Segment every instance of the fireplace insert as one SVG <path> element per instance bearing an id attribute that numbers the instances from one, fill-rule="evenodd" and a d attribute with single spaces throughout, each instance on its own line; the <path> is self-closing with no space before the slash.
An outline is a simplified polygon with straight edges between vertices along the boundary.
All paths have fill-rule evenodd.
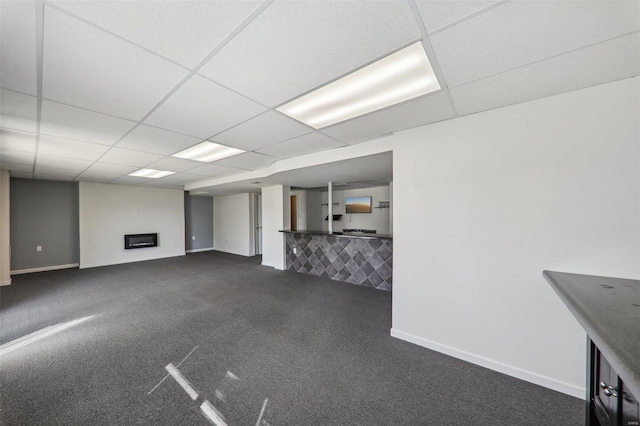
<path id="1" fill-rule="evenodd" d="M 148 234 L 130 234 L 124 236 L 124 249 L 132 249 L 153 247 L 157 247 L 157 233 L 150 233 Z"/>

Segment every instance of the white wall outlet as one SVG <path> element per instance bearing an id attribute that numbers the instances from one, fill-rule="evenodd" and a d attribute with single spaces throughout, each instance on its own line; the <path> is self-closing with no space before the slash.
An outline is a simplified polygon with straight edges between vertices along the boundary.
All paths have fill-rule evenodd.
<path id="1" fill-rule="evenodd" d="M 194 236 L 192 236 L 192 240 L 195 240 L 197 238 Z"/>
<path id="2" fill-rule="evenodd" d="M 42 251 L 42 246 L 37 246 L 36 249 L 39 253 L 40 252 Z"/>
<path id="3" fill-rule="evenodd" d="M 228 242 L 229 240 L 229 238 L 227 237 L 225 237 L 225 242 Z"/>
<path id="4" fill-rule="evenodd" d="M 297 249 L 295 246 L 293 249 L 293 254 L 297 254 Z"/>

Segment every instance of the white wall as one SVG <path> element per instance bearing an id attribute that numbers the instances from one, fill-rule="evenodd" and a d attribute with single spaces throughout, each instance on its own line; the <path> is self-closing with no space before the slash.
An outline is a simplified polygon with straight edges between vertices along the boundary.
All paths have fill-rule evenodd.
<path id="1" fill-rule="evenodd" d="M 294 191 L 290 191 L 290 196 L 297 196 L 297 230 L 307 230 L 307 190 L 296 190 Z"/>
<path id="2" fill-rule="evenodd" d="M 284 234 L 279 230 L 290 229 L 290 187 L 281 185 L 262 188 L 262 220 L 263 250 L 262 265 L 269 266 L 282 270 L 285 269 L 284 238 Z"/>
<path id="3" fill-rule="evenodd" d="M 0 170 L 0 285 L 11 285 L 10 264 L 11 257 L 10 244 L 10 176 L 9 171 L 4 170 Z"/>
<path id="4" fill-rule="evenodd" d="M 333 202 L 339 204 L 333 206 L 333 214 L 342 214 L 341 221 L 333 221 L 333 231 L 341 231 L 345 228 L 350 229 L 374 229 L 380 234 L 390 234 L 390 220 L 389 209 L 383 209 L 375 208 L 379 201 L 390 201 L 390 193 L 389 186 L 360 189 L 338 190 L 333 190 Z M 354 196 L 372 196 L 372 213 L 345 214 L 345 198 Z M 328 206 L 324 205 L 322 206 L 315 206 L 315 208 L 321 208 L 322 214 L 322 229 L 328 231 L 328 221 L 323 220 L 327 217 Z M 322 203 L 327 203 L 328 197 L 328 192 L 322 192 Z"/>
<path id="5" fill-rule="evenodd" d="M 220 196 L 214 197 L 214 211 L 213 215 L 214 229 L 214 249 L 220 251 L 246 256 L 251 256 L 253 253 L 251 234 L 251 219 L 250 196 L 249 192 L 243 194 Z"/>
<path id="6" fill-rule="evenodd" d="M 394 151 L 394 278 L 392 335 L 578 397 L 584 397 L 585 377 L 585 333 L 541 275 L 543 269 L 639 279 L 640 275 L 639 98 L 638 78 L 625 80 L 409 130 L 396 135 Z"/>
<path id="7" fill-rule="evenodd" d="M 182 190 L 83 182 L 79 182 L 80 268 L 84 268 L 176 256 L 185 255 L 185 239 L 184 198 Z M 158 233 L 158 247 L 128 250 L 124 250 L 124 234 Z"/>

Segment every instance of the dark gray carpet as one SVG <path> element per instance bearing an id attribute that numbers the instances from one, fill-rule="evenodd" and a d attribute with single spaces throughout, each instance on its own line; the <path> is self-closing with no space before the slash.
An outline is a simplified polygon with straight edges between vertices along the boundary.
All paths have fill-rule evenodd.
<path id="1" fill-rule="evenodd" d="M 13 285 L 0 288 L 0 345 L 48 326 L 92 315 L 90 320 L 0 357 L 0 424 L 208 424 L 199 407 L 206 399 L 220 411 L 229 426 L 256 424 L 266 399 L 262 425 L 583 425 L 584 402 L 390 337 L 391 317 L 391 293 L 261 266 L 257 258 L 246 258 L 211 251 L 175 258 L 83 270 L 65 270 L 14 276 Z M 166 375 L 165 365 L 176 365 L 193 350 L 191 354 L 178 368 L 199 396 L 194 402 L 172 376 L 148 394 Z"/>

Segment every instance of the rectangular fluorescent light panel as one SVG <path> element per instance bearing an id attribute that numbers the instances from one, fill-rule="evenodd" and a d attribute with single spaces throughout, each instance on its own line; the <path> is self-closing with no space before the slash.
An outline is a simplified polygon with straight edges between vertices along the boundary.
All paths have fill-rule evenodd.
<path id="1" fill-rule="evenodd" d="M 316 129 L 325 127 L 439 90 L 440 86 L 420 41 L 409 46 L 354 72 L 281 106 L 277 110 Z"/>
<path id="2" fill-rule="evenodd" d="M 143 168 L 129 174 L 129 176 L 139 177 L 152 178 L 160 178 L 174 174 L 176 172 Z"/>
<path id="3" fill-rule="evenodd" d="M 242 153 L 246 152 L 240 149 L 229 147 L 212 142 L 206 141 L 172 155 L 174 157 L 204 162 L 210 162 L 218 160 Z"/>

